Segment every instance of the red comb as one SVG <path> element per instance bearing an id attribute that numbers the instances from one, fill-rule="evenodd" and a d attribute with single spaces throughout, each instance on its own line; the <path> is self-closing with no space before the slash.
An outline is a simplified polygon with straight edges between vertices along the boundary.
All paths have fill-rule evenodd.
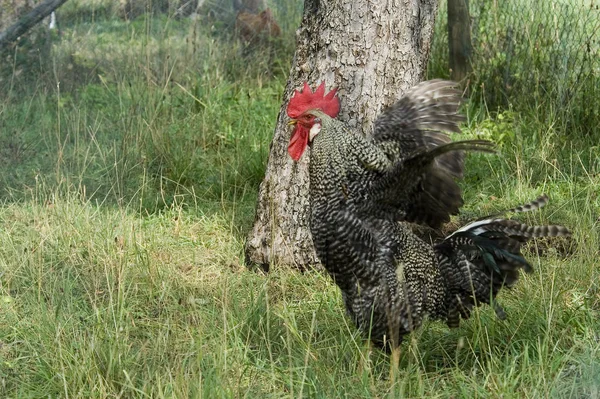
<path id="1" fill-rule="evenodd" d="M 336 97 L 337 89 L 333 89 L 329 93 L 325 94 L 325 82 L 323 81 L 313 93 L 306 81 L 302 90 L 300 91 L 296 90 L 287 107 L 287 113 L 290 118 L 295 119 L 307 111 L 317 108 L 334 119 L 338 114 L 340 109 L 339 97 Z"/>

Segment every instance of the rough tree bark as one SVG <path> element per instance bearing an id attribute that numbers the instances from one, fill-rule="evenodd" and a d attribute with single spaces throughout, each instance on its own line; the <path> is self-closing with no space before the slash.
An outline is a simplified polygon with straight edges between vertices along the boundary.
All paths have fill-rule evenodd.
<path id="1" fill-rule="evenodd" d="M 470 59 L 472 51 L 472 47 L 470 29 L 470 24 L 469 5 L 468 0 L 448 0 L 448 11 L 447 9 L 448 27 L 449 57 L 449 65 L 451 72 L 451 79 L 457 81 L 462 81 L 467 75 L 470 70 Z"/>
<path id="2" fill-rule="evenodd" d="M 295 89 L 300 88 L 305 80 L 314 88 L 318 82 L 325 79 L 327 88 L 338 87 L 342 106 L 339 118 L 364 134 L 369 134 L 373 121 L 383 108 L 393 103 L 409 88 L 424 78 L 437 7 L 437 0 L 395 0 L 381 1 L 359 0 L 305 0 L 305 7 L 301 26 L 297 33 L 297 48 L 274 134 L 265 177 L 260 188 L 254 226 L 249 234 L 245 249 L 247 262 L 260 265 L 267 270 L 271 264 L 284 264 L 304 268 L 319 264 L 314 250 L 309 227 L 308 169 L 309 155 L 308 150 L 297 164 L 286 153 L 291 131 L 287 124 L 286 106 Z"/>
<path id="3" fill-rule="evenodd" d="M 41 2 L 33 9 L 18 21 L 3 32 L 0 32 L 0 50 L 2 49 L 22 35 L 49 15 L 68 0 L 45 0 Z"/>

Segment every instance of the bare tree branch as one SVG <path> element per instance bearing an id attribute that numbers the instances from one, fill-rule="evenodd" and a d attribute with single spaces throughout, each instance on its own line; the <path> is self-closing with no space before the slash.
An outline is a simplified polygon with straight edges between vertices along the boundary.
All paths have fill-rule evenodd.
<path id="1" fill-rule="evenodd" d="M 3 32 L 0 32 L 0 50 L 2 50 L 45 18 L 67 1 L 68 0 L 44 0 L 37 5 L 37 6 L 18 21 Z"/>

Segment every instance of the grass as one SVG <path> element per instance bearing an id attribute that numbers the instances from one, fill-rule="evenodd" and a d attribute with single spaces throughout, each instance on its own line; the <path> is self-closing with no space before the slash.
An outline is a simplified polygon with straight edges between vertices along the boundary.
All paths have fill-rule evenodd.
<path id="1" fill-rule="evenodd" d="M 0 101 L 0 394 L 8 398 L 66 397 L 117 398 L 142 397 L 352 397 L 598 397 L 600 393 L 600 273 L 599 269 L 600 161 L 594 137 L 583 135 L 574 140 L 563 131 L 565 125 L 510 106 L 493 113 L 478 101 L 469 103 L 464 137 L 486 137 L 499 143 L 499 156 L 472 155 L 468 158 L 463 218 L 476 217 L 532 199 L 544 191 L 551 195 L 550 206 L 528 218 L 531 223 L 557 222 L 571 227 L 575 235 L 571 243 L 538 241 L 527 250 L 536 270 L 499 298 L 510 318 L 500 322 L 489 308 L 480 309 L 458 329 L 450 330 L 440 323 L 428 323 L 403 343 L 400 369 L 395 381 L 389 380 L 389 356 L 372 349 L 345 316 L 339 292 L 327 276 L 317 272 L 302 272 L 275 266 L 267 276 L 245 268 L 242 243 L 249 228 L 290 61 L 288 47 L 278 48 L 275 59 L 259 55 L 253 60 L 241 59 L 238 45 L 203 24 L 160 17 L 141 17 L 131 22 L 120 21 L 104 2 L 99 12 L 84 9 L 97 3 L 72 2 L 64 15 L 102 15 L 92 23 L 84 18 L 64 21 L 62 38 L 50 38 L 52 58 L 31 67 L 31 52 L 19 53 L 0 83 L 6 96 Z M 293 40 L 292 29 L 282 41 Z"/>

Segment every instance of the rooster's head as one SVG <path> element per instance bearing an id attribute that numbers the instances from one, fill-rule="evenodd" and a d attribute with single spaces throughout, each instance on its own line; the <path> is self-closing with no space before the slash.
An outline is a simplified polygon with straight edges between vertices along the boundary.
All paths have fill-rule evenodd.
<path id="1" fill-rule="evenodd" d="M 325 94 L 325 82 L 322 82 L 318 87 L 314 93 L 305 81 L 302 91 L 296 90 L 289 103 L 287 109 L 287 113 L 291 120 L 289 124 L 295 125 L 288 147 L 288 151 L 293 160 L 298 161 L 304 152 L 308 144 L 320 130 L 321 126 L 321 120 L 318 114 L 325 114 L 333 118 L 338 115 L 340 108 L 339 98 L 336 96 L 337 90 L 336 88 Z"/>

